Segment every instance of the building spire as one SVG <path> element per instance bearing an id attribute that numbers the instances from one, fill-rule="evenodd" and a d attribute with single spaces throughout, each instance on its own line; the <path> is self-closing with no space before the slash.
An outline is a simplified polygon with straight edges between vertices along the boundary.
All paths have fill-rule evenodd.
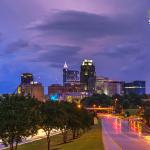
<path id="1" fill-rule="evenodd" d="M 68 69 L 68 66 L 66 62 L 65 61 L 64 68 L 64 69 Z"/>

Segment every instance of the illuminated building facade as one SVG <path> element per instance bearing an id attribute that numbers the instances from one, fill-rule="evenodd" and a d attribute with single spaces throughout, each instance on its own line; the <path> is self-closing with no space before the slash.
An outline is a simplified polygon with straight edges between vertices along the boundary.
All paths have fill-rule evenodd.
<path id="1" fill-rule="evenodd" d="M 64 87 L 62 85 L 58 84 L 53 84 L 49 86 L 48 87 L 48 95 L 50 100 L 54 101 L 63 100 Z"/>
<path id="2" fill-rule="evenodd" d="M 25 96 L 31 95 L 30 96 L 35 98 L 39 101 L 44 102 L 45 100 L 44 92 L 44 88 L 41 83 L 35 82 L 34 83 L 34 78 L 32 74 L 30 73 L 23 73 L 21 76 L 21 83 L 18 87 L 18 91 L 16 92 L 19 94 L 21 94 Z"/>
<path id="3" fill-rule="evenodd" d="M 33 75 L 30 73 L 23 73 L 21 76 L 21 84 L 31 84 L 29 83 L 33 82 L 34 78 L 33 80 Z"/>
<path id="4" fill-rule="evenodd" d="M 64 95 L 64 99 L 68 102 L 72 102 L 70 103 L 75 102 L 76 103 L 80 103 L 81 99 L 82 99 L 86 96 L 81 92 L 66 92 Z"/>
<path id="5" fill-rule="evenodd" d="M 31 97 L 35 98 L 39 101 L 44 102 L 45 101 L 44 92 L 44 88 L 41 83 L 33 82 L 30 84 L 20 84 L 18 88 L 18 94 L 22 94 L 22 95 L 26 96 L 30 95 Z"/>
<path id="6" fill-rule="evenodd" d="M 45 100 L 44 93 L 44 88 L 41 83 L 35 83 L 31 85 L 32 89 L 31 94 L 31 96 L 42 102 L 46 101 Z"/>
<path id="7" fill-rule="evenodd" d="M 65 62 L 63 70 L 63 85 L 74 82 L 79 81 L 79 71 L 74 70 L 70 70 L 68 69 L 68 65 L 65 63 L 67 62 Z"/>
<path id="8" fill-rule="evenodd" d="M 74 82 L 66 84 L 63 86 L 59 84 L 54 84 L 48 87 L 48 95 L 50 100 L 55 101 L 60 101 L 62 100 L 66 101 L 71 102 L 75 101 L 73 102 L 79 101 L 83 98 L 85 97 L 84 94 L 83 90 L 84 88 L 82 84 L 80 84 L 79 80 L 78 82 Z"/>
<path id="9" fill-rule="evenodd" d="M 124 90 L 125 88 L 125 93 L 126 95 L 130 94 L 134 93 L 132 94 L 143 95 L 146 93 L 146 82 L 144 81 L 134 81 L 130 83 L 125 83 Z"/>
<path id="10" fill-rule="evenodd" d="M 117 94 L 122 95 L 124 94 L 124 82 L 111 80 L 109 78 L 105 77 L 97 77 L 96 80 L 95 88 L 95 92 L 99 94 L 105 94 L 109 96 L 112 96 Z"/>
<path id="11" fill-rule="evenodd" d="M 92 60 L 86 60 L 86 59 L 82 62 L 81 66 L 80 77 L 80 81 L 83 85 L 84 83 L 84 90 L 86 91 L 90 91 L 92 88 L 94 91 L 95 86 L 96 76 L 95 66 Z M 90 86 L 89 84 L 89 79 L 91 82 Z"/>

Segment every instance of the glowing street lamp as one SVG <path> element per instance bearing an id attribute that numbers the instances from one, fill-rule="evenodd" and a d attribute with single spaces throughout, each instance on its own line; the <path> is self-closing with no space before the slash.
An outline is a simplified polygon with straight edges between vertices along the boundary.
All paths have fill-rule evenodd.
<path id="1" fill-rule="evenodd" d="M 81 108 L 81 104 L 79 104 L 76 106 L 80 109 Z"/>
<path id="2" fill-rule="evenodd" d="M 96 106 L 94 103 L 93 105 L 94 109 Z"/>

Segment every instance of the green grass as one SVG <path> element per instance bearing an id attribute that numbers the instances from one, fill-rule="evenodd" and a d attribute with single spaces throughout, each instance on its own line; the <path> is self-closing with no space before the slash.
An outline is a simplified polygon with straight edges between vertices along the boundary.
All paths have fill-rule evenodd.
<path id="1" fill-rule="evenodd" d="M 68 144 L 64 145 L 62 145 L 62 150 L 104 150 L 104 148 L 102 140 L 102 136 L 100 130 L 99 125 L 97 125 L 93 127 L 92 130 L 91 130 L 87 133 L 82 136 L 78 139 Z"/>
<path id="2" fill-rule="evenodd" d="M 51 146 L 51 150 L 104 150 L 104 148 L 102 140 L 102 132 L 101 125 L 96 125 L 92 127 L 92 129 L 85 133 L 86 134 L 81 135 L 81 137 L 72 141 L 73 140 L 68 140 L 70 141 L 66 144 L 63 144 L 62 141 L 62 137 L 61 135 L 57 135 L 53 137 L 52 136 Z M 47 146 L 46 139 L 42 139 L 42 140 L 37 141 L 23 145 L 19 146 L 18 150 L 47 150 Z M 71 139 L 71 133 L 69 133 L 69 139 Z"/>

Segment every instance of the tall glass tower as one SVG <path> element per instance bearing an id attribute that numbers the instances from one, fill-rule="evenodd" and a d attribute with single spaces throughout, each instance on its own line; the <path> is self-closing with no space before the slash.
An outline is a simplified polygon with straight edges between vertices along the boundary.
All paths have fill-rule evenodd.
<path id="1" fill-rule="evenodd" d="M 65 63 L 63 69 L 63 85 L 66 83 L 67 79 L 68 66 L 66 62 Z"/>
<path id="2" fill-rule="evenodd" d="M 79 71 L 75 70 L 72 70 L 68 69 L 68 65 L 65 63 L 67 62 L 65 62 L 63 70 L 63 85 L 73 82 L 75 82 L 79 81 Z"/>
<path id="3" fill-rule="evenodd" d="M 84 83 L 84 90 L 87 91 L 91 92 L 95 90 L 95 86 L 96 76 L 95 66 L 93 62 L 93 60 L 89 60 L 85 59 L 82 63 L 81 66 L 80 77 L 80 81 L 83 85 Z"/>

